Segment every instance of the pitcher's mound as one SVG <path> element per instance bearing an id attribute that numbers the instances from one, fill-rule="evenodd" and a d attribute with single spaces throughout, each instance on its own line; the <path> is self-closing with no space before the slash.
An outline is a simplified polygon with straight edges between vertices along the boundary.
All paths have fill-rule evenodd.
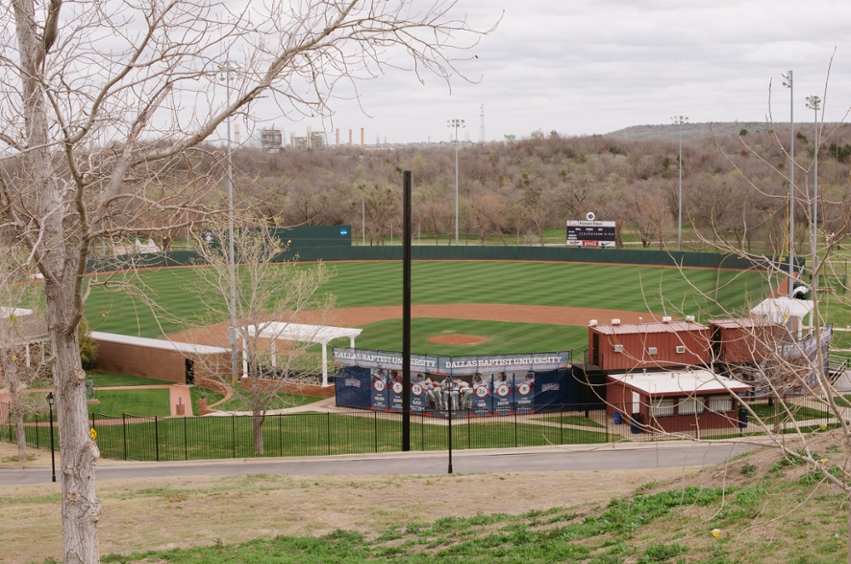
<path id="1" fill-rule="evenodd" d="M 485 337 L 472 335 L 454 334 L 450 334 L 448 335 L 444 335 L 434 336 L 427 339 L 429 342 L 439 344 L 462 345 L 472 345 L 481 343 L 489 340 Z"/>

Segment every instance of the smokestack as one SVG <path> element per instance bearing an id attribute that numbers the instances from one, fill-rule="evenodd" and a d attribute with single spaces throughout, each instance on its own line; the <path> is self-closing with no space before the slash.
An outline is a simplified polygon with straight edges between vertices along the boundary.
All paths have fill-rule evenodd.
<path id="1" fill-rule="evenodd" d="M 236 123 L 235 125 L 234 123 L 234 140 L 236 145 L 240 145 L 240 141 L 241 133 L 240 124 Z"/>
<path id="2" fill-rule="evenodd" d="M 361 149 L 364 149 L 365 147 L 365 129 L 363 128 L 361 128 Z"/>
<path id="3" fill-rule="evenodd" d="M 336 146 L 339 147 L 340 145 L 340 130 L 338 127 L 336 130 Z"/>
<path id="4" fill-rule="evenodd" d="M 353 146 L 353 132 L 350 128 L 349 133 L 349 135 L 348 146 L 351 147 Z"/>

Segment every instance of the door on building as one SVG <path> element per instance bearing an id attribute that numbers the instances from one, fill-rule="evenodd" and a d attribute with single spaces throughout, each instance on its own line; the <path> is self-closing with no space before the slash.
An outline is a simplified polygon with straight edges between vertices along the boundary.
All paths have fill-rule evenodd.
<path id="1" fill-rule="evenodd" d="M 194 376 L 195 378 L 194 369 L 194 360 L 186 358 L 185 361 L 185 380 L 187 385 L 194 385 Z"/>

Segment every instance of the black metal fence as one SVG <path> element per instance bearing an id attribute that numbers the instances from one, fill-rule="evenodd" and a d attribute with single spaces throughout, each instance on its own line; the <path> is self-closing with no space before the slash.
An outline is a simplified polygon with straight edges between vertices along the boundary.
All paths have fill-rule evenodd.
<path id="1" fill-rule="evenodd" d="M 227 416 L 148 418 L 128 415 L 113 417 L 92 413 L 91 422 L 102 457 L 115 459 L 153 461 L 167 461 L 254 457 L 313 456 L 401 451 L 401 413 L 358 411 L 354 412 L 266 415 L 261 427 L 263 454 L 255 455 L 254 417 L 248 416 Z M 740 428 L 741 416 L 738 412 L 715 414 L 711 425 L 702 426 L 700 417 L 644 417 L 640 421 L 631 417 L 611 414 L 597 406 L 569 406 L 544 413 L 518 414 L 500 417 L 471 417 L 472 413 L 462 413 L 450 423 L 446 418 L 411 413 L 411 449 L 419 451 L 435 451 L 448 449 L 450 436 L 453 449 L 505 448 L 673 439 L 687 436 L 712 439 L 781 431 L 817 431 L 837 423 L 821 398 L 808 397 L 783 400 L 775 403 L 760 400 L 749 405 L 765 424 L 756 426 L 750 413 L 750 424 Z M 49 448 L 51 428 L 46 416 L 28 418 L 24 426 L 27 444 L 37 448 Z M 13 442 L 17 439 L 10 411 L 0 403 L 0 412 L 6 420 L 0 428 L 0 439 Z M 55 425 L 53 429 L 56 449 L 62 440 Z"/>

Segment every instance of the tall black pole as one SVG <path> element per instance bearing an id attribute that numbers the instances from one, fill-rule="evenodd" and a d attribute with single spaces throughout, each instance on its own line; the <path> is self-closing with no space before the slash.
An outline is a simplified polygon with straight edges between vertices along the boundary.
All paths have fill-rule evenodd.
<path id="1" fill-rule="evenodd" d="M 411 356 L 411 171 L 403 171 L 403 178 L 403 353 L 402 357 L 403 365 L 402 416 L 402 451 L 410 451 L 410 398 L 411 376 L 410 372 Z"/>
<path id="2" fill-rule="evenodd" d="M 454 386 L 454 379 L 453 379 L 453 383 L 447 392 L 447 398 L 446 402 L 448 409 L 448 473 L 453 474 L 452 453 L 452 386 Z M 454 378 L 450 375 L 449 378 Z"/>
<path id="3" fill-rule="evenodd" d="M 56 483 L 55 462 L 54 437 L 53 421 L 53 417 L 52 408 L 53 402 L 52 391 L 50 394 L 51 396 L 48 401 L 49 409 L 50 441 L 51 454 L 52 472 L 52 482 Z"/>

